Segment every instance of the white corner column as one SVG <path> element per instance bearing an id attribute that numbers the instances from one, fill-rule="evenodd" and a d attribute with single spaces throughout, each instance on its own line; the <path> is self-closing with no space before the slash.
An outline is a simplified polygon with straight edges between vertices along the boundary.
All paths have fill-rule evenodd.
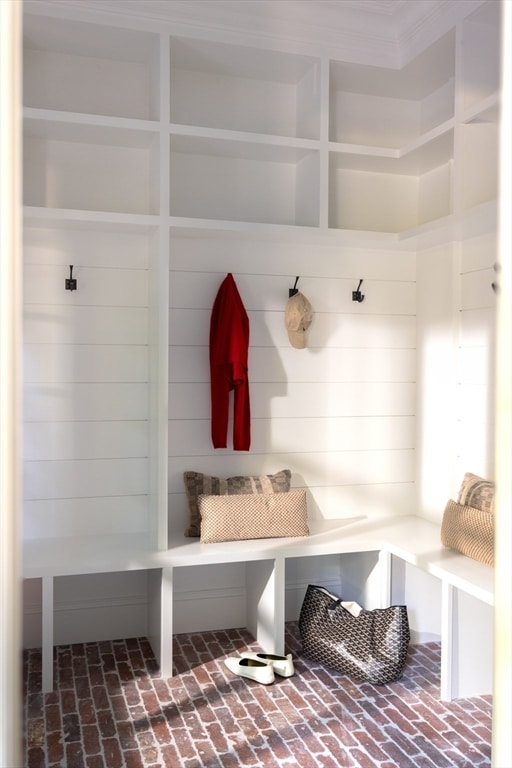
<path id="1" fill-rule="evenodd" d="M 512 3 L 502 1 L 502 38 L 500 156 L 499 249 L 499 290 L 497 298 L 497 347 L 496 376 L 497 382 L 495 420 L 496 424 L 496 475 L 497 489 L 496 512 L 494 665 L 492 755 L 492 768 L 508 768 L 512 763 L 512 740 L 510 736 L 510 714 L 512 707 L 512 571 L 510 552 L 512 533 L 511 508 L 512 500 L 510 467 L 512 459 L 511 431 L 512 427 L 511 398 L 512 376 L 512 311 L 511 307 L 512 259 L 512 227 L 510 213 L 512 205 L 512 147 L 511 143 L 512 119 L 512 53 L 510 43 L 512 32 Z"/>
<path id="2" fill-rule="evenodd" d="M 0 765 L 15 768 L 22 765 L 21 754 L 21 562 L 20 539 L 21 495 L 20 464 L 21 383 L 20 366 L 21 330 L 21 221 L 21 1 L 0 2 L 0 166 L 2 170 L 0 177 Z"/>

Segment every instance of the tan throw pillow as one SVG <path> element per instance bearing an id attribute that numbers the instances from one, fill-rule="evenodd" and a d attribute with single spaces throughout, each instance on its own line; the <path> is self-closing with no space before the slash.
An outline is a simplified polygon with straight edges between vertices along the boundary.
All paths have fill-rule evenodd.
<path id="1" fill-rule="evenodd" d="M 303 489 L 284 493 L 220 496 L 202 496 L 198 499 L 201 518 L 201 542 L 206 543 L 252 539 L 283 537 L 301 537 L 309 535 L 307 511 L 306 491 Z"/>
<path id="2" fill-rule="evenodd" d="M 459 504 L 475 508 L 487 512 L 494 513 L 495 497 L 495 484 L 478 476 L 471 473 L 466 473 L 461 486 L 457 500 Z"/>
<path id="3" fill-rule="evenodd" d="M 441 541 L 443 545 L 488 565 L 494 565 L 494 515 L 490 512 L 472 507 L 459 504 L 453 500 L 449 500 L 444 511 L 441 530 Z"/>
<path id="4" fill-rule="evenodd" d="M 190 520 L 185 535 L 191 537 L 199 537 L 201 533 L 201 519 L 198 500 L 200 495 L 242 495 L 281 493 L 290 491 L 291 471 L 286 468 L 273 475 L 247 476 L 236 476 L 224 479 L 190 471 L 184 472 L 184 480 L 189 508 Z"/>

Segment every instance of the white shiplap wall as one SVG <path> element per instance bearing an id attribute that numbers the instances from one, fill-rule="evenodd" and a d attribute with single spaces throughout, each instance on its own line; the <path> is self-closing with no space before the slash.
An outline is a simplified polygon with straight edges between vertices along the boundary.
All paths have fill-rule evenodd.
<path id="1" fill-rule="evenodd" d="M 126 530 L 126 526 L 135 530 L 145 530 L 148 486 L 148 245 L 145 236 L 124 238 L 120 233 L 61 231 L 57 235 L 39 230 L 28 230 L 25 239 L 25 302 L 24 325 L 25 508 L 24 533 L 26 537 L 96 533 Z M 65 291 L 64 282 L 69 275 L 69 262 L 74 264 L 73 276 L 78 280 L 77 292 Z"/>
<path id="2" fill-rule="evenodd" d="M 417 285 L 418 291 L 417 322 L 417 363 L 418 367 L 416 493 L 418 513 L 440 524 L 448 498 L 456 499 L 465 471 L 493 479 L 494 453 L 494 360 L 496 296 L 491 284 L 500 280 L 493 267 L 496 260 L 496 237 L 489 233 L 418 251 Z"/>
<path id="3" fill-rule="evenodd" d="M 288 467 L 292 472 L 292 486 L 308 488 L 308 511 L 312 518 L 409 513 L 414 512 L 416 351 L 415 330 L 416 294 L 414 252 L 341 247 L 325 244 L 306 245 L 283 241 L 217 237 L 200 239 L 174 236 L 171 241 L 170 276 L 169 492 L 170 530 L 182 533 L 186 526 L 187 512 L 182 475 L 186 469 L 222 476 L 269 473 Z M 232 272 L 250 319 L 249 375 L 251 399 L 252 444 L 249 452 L 212 448 L 210 430 L 209 350 L 208 344 L 211 309 L 219 287 L 227 272 Z M 243 622 L 243 601 L 235 608 L 246 577 L 243 567 L 217 567 L 200 570 L 184 569 L 176 575 L 177 619 L 194 629 L 205 628 L 205 623 Z M 308 349 L 296 350 L 290 346 L 284 324 L 284 309 L 296 275 L 300 276 L 298 286 L 313 305 L 314 319 L 308 334 Z M 296 594 L 309 580 L 340 584 L 339 568 L 328 559 L 321 560 L 290 569 L 288 581 L 289 603 L 300 604 Z M 352 302 L 352 293 L 363 277 L 364 303 Z M 228 446 L 232 445 L 231 422 L 228 433 Z"/>
<path id="4" fill-rule="evenodd" d="M 494 480 L 494 424 L 496 294 L 492 287 L 492 283 L 499 285 L 499 274 L 495 272 L 496 256 L 496 234 L 489 234 L 462 242 L 460 264 L 460 303 L 459 364 L 457 380 L 458 421 L 456 471 L 461 480 L 465 472 L 471 472 Z"/>
<path id="5" fill-rule="evenodd" d="M 486 234 L 418 251 L 417 285 L 418 293 L 417 320 L 417 364 L 418 368 L 417 415 L 417 512 L 440 524 L 448 498 L 456 498 L 465 472 L 472 472 L 493 480 L 494 428 L 493 402 L 494 380 L 495 308 L 496 296 L 490 284 L 499 279 L 493 268 L 496 258 L 495 234 Z"/>
<path id="6" fill-rule="evenodd" d="M 26 538 L 146 531 L 148 527 L 148 368 L 149 360 L 148 279 L 149 243 L 147 234 L 124 234 L 120 232 L 26 229 L 24 247 L 24 534 Z M 96 624 L 103 621 L 116 635 L 131 628 L 145 633 L 146 575 L 140 574 L 104 575 L 99 589 L 97 576 L 57 580 L 55 601 L 57 642 L 68 642 L 96 638 Z M 25 644 L 38 643 L 40 593 L 37 581 L 25 584 Z M 78 289 L 73 292 L 64 290 L 71 262 Z"/>
<path id="7" fill-rule="evenodd" d="M 493 268 L 496 256 L 494 235 L 487 234 L 420 250 L 417 255 L 417 375 L 416 508 L 418 513 L 440 524 L 448 499 L 456 499 L 465 472 L 472 472 L 490 479 L 494 478 L 493 455 L 494 428 L 493 405 L 493 380 L 495 321 L 495 295 L 490 284 L 497 278 Z M 437 579 L 409 565 L 395 563 L 393 578 L 397 599 L 414 606 L 416 594 L 429 594 L 431 599 L 419 610 L 411 610 L 409 615 L 413 642 L 424 642 L 438 638 L 441 630 L 440 589 Z M 475 600 L 471 609 L 482 630 L 489 626 L 488 614 Z"/>
<path id="8" fill-rule="evenodd" d="M 445 498 L 455 492 L 463 470 L 491 476 L 492 433 L 489 424 L 494 314 L 494 242 L 489 236 L 422 251 L 339 247 L 322 242 L 309 245 L 282 240 L 215 236 L 198 238 L 172 235 L 170 248 L 169 519 L 171 534 L 185 530 L 187 513 L 182 474 L 188 469 L 219 475 L 271 473 L 288 466 L 294 487 L 306 487 L 311 517 L 422 513 L 440 521 Z M 25 243 L 25 535 L 30 537 L 120 530 L 147 531 L 148 373 L 148 234 L 123 239 L 119 233 L 63 231 L 28 230 Z M 232 271 L 250 318 L 251 340 L 249 357 L 253 444 L 249 453 L 211 448 L 208 343 L 211 308 L 220 283 Z M 146 575 L 134 573 L 103 577 L 100 597 L 97 578 L 59 579 L 56 597 L 57 642 L 91 637 L 145 632 Z M 233 565 L 175 571 L 175 631 L 244 625 L 245 568 Z M 306 583 L 319 581 L 341 590 L 347 579 L 336 557 L 291 564 L 287 572 L 287 618 L 295 618 Z M 290 347 L 284 325 L 284 309 L 297 273 L 300 287 L 315 308 L 305 351 Z M 40 597 L 37 583 L 26 583 L 26 644 L 38 643 Z M 78 292 L 63 291 L 69 260 L 74 261 Z M 443 455 L 451 456 L 442 484 L 430 460 L 443 463 Z M 352 302 L 352 293 L 362 276 L 364 303 Z M 436 386 L 443 392 L 443 400 L 436 399 Z"/>
<path id="9" fill-rule="evenodd" d="M 308 487 L 311 515 L 318 518 L 411 511 L 412 500 L 415 399 L 415 256 L 409 252 L 376 251 L 237 240 L 173 238 L 171 246 L 170 311 L 170 492 L 171 528 L 183 530 L 187 522 L 182 473 L 188 469 L 226 476 L 242 473 L 271 473 L 287 466 L 292 470 L 294 487 Z M 251 452 L 234 452 L 231 448 L 215 450 L 211 446 L 208 341 L 211 308 L 217 291 L 226 273 L 232 271 L 251 322 L 249 370 L 252 420 Z M 298 286 L 313 305 L 314 321 L 308 333 L 308 349 L 298 351 L 290 346 L 284 324 L 284 309 L 296 275 L 301 275 Z M 363 276 L 364 303 L 352 302 L 352 292 L 359 280 Z"/>

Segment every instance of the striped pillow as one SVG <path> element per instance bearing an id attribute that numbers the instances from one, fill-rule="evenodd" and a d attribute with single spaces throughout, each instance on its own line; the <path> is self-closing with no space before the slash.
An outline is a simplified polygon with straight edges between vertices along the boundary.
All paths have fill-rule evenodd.
<path id="1" fill-rule="evenodd" d="M 285 469 L 273 475 L 247 476 L 236 476 L 224 479 L 192 471 L 184 471 L 184 479 L 190 515 L 189 525 L 184 535 L 191 537 L 199 537 L 201 532 L 201 517 L 198 500 L 201 495 L 239 495 L 244 494 L 249 495 L 266 493 L 268 494 L 288 492 L 290 490 L 291 470 Z"/>
<path id="2" fill-rule="evenodd" d="M 495 498 L 495 484 L 476 475 L 471 473 L 465 473 L 459 493 L 458 500 L 459 504 L 494 514 Z"/>

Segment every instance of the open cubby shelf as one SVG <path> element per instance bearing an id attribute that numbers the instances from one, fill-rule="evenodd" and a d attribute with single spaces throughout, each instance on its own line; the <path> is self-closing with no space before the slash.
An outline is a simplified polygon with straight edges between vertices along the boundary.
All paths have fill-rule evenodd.
<path id="1" fill-rule="evenodd" d="M 197 38 L 26 14 L 24 66 L 25 122 L 25 203 L 29 206 L 139 215 L 162 214 L 176 218 L 354 231 L 397 233 L 432 223 L 496 197 L 497 181 L 496 165 L 485 160 L 496 145 L 499 21 L 496 3 L 486 3 L 398 70 L 330 59 L 325 67 L 323 57 Z M 485 172 L 485 192 L 480 191 L 481 172 Z M 159 210 L 168 198 L 169 210 Z"/>

